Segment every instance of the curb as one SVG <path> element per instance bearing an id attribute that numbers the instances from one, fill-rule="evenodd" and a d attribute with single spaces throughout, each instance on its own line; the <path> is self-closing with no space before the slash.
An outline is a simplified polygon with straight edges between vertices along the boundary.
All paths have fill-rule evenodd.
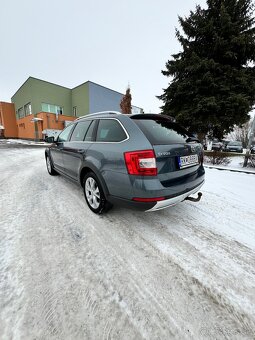
<path id="1" fill-rule="evenodd" d="M 16 143 L 10 144 L 6 144 L 0 143 L 0 149 L 18 148 L 44 148 L 48 147 L 48 145 L 34 144 L 14 144 Z"/>
<path id="2" fill-rule="evenodd" d="M 223 168 L 215 166 L 205 165 L 204 163 L 204 166 L 205 168 L 214 169 L 226 171 L 236 172 L 240 173 L 251 174 L 255 175 L 255 171 L 247 170 L 236 169 L 230 168 L 231 169 L 225 168 Z"/>

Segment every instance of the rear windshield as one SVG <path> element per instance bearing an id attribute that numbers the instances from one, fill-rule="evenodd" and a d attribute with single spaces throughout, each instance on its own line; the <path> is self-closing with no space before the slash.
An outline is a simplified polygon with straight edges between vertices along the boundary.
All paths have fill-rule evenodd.
<path id="1" fill-rule="evenodd" d="M 134 119 L 134 121 L 139 127 L 148 139 L 153 145 L 160 145 L 178 143 L 185 143 L 189 135 L 187 131 L 183 128 L 177 124 L 165 118 L 161 119 L 154 118 L 150 119 L 146 118 L 147 119 Z"/>
<path id="2" fill-rule="evenodd" d="M 241 146 L 242 144 L 242 142 L 229 142 L 228 145 L 231 146 Z"/>

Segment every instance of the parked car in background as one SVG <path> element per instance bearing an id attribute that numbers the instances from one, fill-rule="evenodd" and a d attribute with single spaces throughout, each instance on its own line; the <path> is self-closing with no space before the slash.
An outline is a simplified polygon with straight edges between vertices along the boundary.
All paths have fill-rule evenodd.
<path id="1" fill-rule="evenodd" d="M 212 145 L 212 150 L 219 151 L 221 151 L 223 148 L 223 143 L 217 140 L 213 140 Z"/>
<path id="2" fill-rule="evenodd" d="M 48 139 L 46 138 L 52 137 L 57 138 L 57 137 L 61 132 L 63 130 L 53 129 L 46 129 L 42 131 L 42 133 L 44 137 L 45 138 L 43 138 L 45 142 Z"/>
<path id="3" fill-rule="evenodd" d="M 186 199 L 195 200 L 189 197 L 200 189 L 204 182 L 203 153 L 202 146 L 197 139 L 189 135 L 187 131 L 174 122 L 167 116 L 155 114 L 142 114 L 126 115 L 114 112 L 100 112 L 102 113 L 91 114 L 78 119 L 64 129 L 54 142 L 54 137 L 48 138 L 48 142 L 53 142 L 51 146 L 46 149 L 45 154 L 47 168 L 50 175 L 62 174 L 80 184 L 83 188 L 86 201 L 90 209 L 95 213 L 100 213 L 107 210 L 115 203 L 125 205 L 147 211 L 154 211 L 174 205 Z M 201 198 L 200 192 L 196 200 Z"/>
<path id="4" fill-rule="evenodd" d="M 236 152 L 243 153 L 243 149 L 242 142 L 238 141 L 231 141 L 231 143 L 230 141 L 226 147 L 226 151 L 232 152 Z"/>
<path id="5" fill-rule="evenodd" d="M 230 141 L 228 140 L 222 140 L 223 146 L 222 151 L 226 151 L 226 148 Z"/>

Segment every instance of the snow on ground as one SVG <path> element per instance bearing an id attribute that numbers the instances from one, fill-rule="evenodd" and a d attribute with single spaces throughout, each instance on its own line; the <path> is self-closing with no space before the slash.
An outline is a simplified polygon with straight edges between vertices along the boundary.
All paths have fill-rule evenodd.
<path id="1" fill-rule="evenodd" d="M 230 156 L 230 163 L 226 165 L 221 165 L 223 164 L 217 165 L 213 165 L 208 161 L 208 157 L 206 155 L 204 161 L 205 162 L 205 166 L 212 168 L 224 169 L 232 171 L 236 171 L 235 170 L 242 172 L 242 171 L 251 173 L 255 173 L 255 167 L 251 165 L 250 159 L 248 162 L 247 167 L 243 167 L 244 161 L 244 156 Z M 255 164 L 255 154 L 254 157 L 253 163 Z"/>
<path id="2" fill-rule="evenodd" d="M 49 145 L 48 143 L 41 141 L 28 140 L 20 139 L 0 139 L 0 145 L 6 144 L 17 145 L 17 144 L 20 145 Z"/>
<path id="3" fill-rule="evenodd" d="M 107 214 L 100 216 L 94 215 L 86 206 L 81 188 L 61 176 L 52 177 L 47 174 L 44 162 L 44 149 L 0 148 L 0 188 L 1 192 L 0 207 L 0 339 L 153 339 L 255 339 L 255 206 L 254 201 L 255 175 L 206 169 L 206 183 L 202 189 L 203 197 L 199 203 L 185 202 L 171 208 L 152 213 L 137 212 L 116 207 Z"/>

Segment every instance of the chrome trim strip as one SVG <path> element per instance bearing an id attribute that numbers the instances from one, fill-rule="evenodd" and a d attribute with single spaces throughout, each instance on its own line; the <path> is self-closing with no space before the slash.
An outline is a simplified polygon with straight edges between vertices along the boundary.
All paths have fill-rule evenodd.
<path id="1" fill-rule="evenodd" d="M 160 210 L 168 207 L 173 206 L 180 202 L 181 202 L 187 197 L 195 193 L 201 188 L 205 181 L 203 181 L 200 185 L 190 191 L 175 197 L 161 201 L 158 201 L 154 207 L 150 209 L 146 210 L 146 212 L 148 212 Z"/>
<path id="2" fill-rule="evenodd" d="M 80 117 L 76 117 L 78 118 L 74 121 L 77 121 L 83 118 L 91 117 L 92 115 L 92 117 L 97 115 L 106 114 L 121 114 L 120 112 L 116 111 L 101 111 L 103 112 L 99 112 L 91 113 Z"/>

